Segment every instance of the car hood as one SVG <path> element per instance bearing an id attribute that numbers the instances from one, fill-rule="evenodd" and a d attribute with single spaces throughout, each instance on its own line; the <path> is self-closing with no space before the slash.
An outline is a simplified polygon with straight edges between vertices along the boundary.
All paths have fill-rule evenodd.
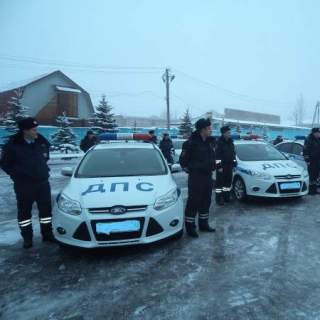
<path id="1" fill-rule="evenodd" d="M 300 166 L 294 162 L 290 160 L 281 160 L 279 161 L 239 161 L 238 164 L 238 169 L 242 170 L 240 169 L 252 170 L 273 175 L 273 176 L 278 175 L 300 175 L 303 173 L 304 169 Z"/>
<path id="2" fill-rule="evenodd" d="M 63 191 L 66 196 L 81 203 L 82 208 L 89 208 L 110 207 L 120 205 L 124 206 L 147 205 L 153 205 L 157 198 L 177 187 L 171 175 L 162 175 L 164 176 L 128 177 L 94 178 L 72 178 L 69 183 Z"/>

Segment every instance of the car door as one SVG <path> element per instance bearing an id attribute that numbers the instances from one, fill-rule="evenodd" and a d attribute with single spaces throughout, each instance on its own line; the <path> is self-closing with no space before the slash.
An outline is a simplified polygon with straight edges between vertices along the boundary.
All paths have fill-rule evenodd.
<path id="1" fill-rule="evenodd" d="M 295 142 L 296 143 L 292 143 L 292 154 L 294 157 L 294 159 L 293 160 L 298 164 L 304 168 L 307 168 L 307 164 L 305 162 L 303 155 L 303 145 Z"/>
<path id="2" fill-rule="evenodd" d="M 285 143 L 281 143 L 275 146 L 278 150 L 287 156 L 288 158 L 293 160 L 294 156 L 292 152 L 292 142 L 283 142 Z"/>

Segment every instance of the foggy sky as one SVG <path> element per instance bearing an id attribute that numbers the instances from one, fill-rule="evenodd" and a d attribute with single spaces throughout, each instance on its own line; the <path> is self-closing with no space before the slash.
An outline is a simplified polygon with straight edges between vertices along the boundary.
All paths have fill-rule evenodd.
<path id="1" fill-rule="evenodd" d="M 64 72 L 89 91 L 95 104 L 101 93 L 105 93 L 117 114 L 141 115 L 159 115 L 165 110 L 164 87 L 161 77 L 166 66 L 171 67 L 176 76 L 172 84 L 172 114 L 180 116 L 188 106 L 195 117 L 211 109 L 222 112 L 224 107 L 242 108 L 248 110 L 280 114 L 284 123 L 290 122 L 290 113 L 300 93 L 304 95 L 309 119 L 319 95 L 318 76 L 320 72 L 319 47 L 319 1 L 277 0 L 246 0 L 152 1 L 54 0 L 0 0 L 0 87 L 10 82 L 27 78 L 58 69 Z M 34 63 L 19 61 L 31 58 Z"/>

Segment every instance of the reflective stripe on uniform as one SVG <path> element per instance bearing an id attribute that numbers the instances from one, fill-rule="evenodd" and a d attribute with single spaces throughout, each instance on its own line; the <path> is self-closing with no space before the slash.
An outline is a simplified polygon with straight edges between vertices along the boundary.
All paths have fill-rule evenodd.
<path id="1" fill-rule="evenodd" d="M 18 223 L 20 227 L 26 227 L 32 224 L 32 223 L 31 219 L 26 219 L 28 220 L 19 221 Z"/>
<path id="2" fill-rule="evenodd" d="M 216 160 L 216 164 L 220 164 L 222 161 L 223 160 Z"/>
<path id="3" fill-rule="evenodd" d="M 201 214 L 199 215 L 199 219 L 206 220 L 209 218 L 209 214 L 208 213 L 206 214 Z"/>
<path id="4" fill-rule="evenodd" d="M 185 221 L 188 222 L 195 222 L 195 218 L 193 217 L 185 217 Z"/>
<path id="5" fill-rule="evenodd" d="M 215 189 L 216 194 L 217 193 L 221 193 L 222 191 L 222 189 Z"/>
<path id="6" fill-rule="evenodd" d="M 52 219 L 52 217 L 48 217 L 46 218 L 40 218 L 40 223 L 44 224 L 51 223 Z"/>

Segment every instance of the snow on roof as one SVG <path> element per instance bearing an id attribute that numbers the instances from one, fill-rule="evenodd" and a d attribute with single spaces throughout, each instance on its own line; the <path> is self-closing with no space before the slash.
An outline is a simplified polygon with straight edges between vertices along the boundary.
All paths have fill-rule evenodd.
<path id="1" fill-rule="evenodd" d="M 13 90 L 18 88 L 23 87 L 27 85 L 32 82 L 39 80 L 49 75 L 54 72 L 51 72 L 44 74 L 31 78 L 19 81 L 11 82 L 5 85 L 1 86 L 0 87 L 0 92 L 3 92 Z"/>
<path id="2" fill-rule="evenodd" d="M 56 89 L 59 91 L 70 92 L 77 93 L 81 93 L 81 90 L 74 88 L 60 86 L 56 86 Z"/>

